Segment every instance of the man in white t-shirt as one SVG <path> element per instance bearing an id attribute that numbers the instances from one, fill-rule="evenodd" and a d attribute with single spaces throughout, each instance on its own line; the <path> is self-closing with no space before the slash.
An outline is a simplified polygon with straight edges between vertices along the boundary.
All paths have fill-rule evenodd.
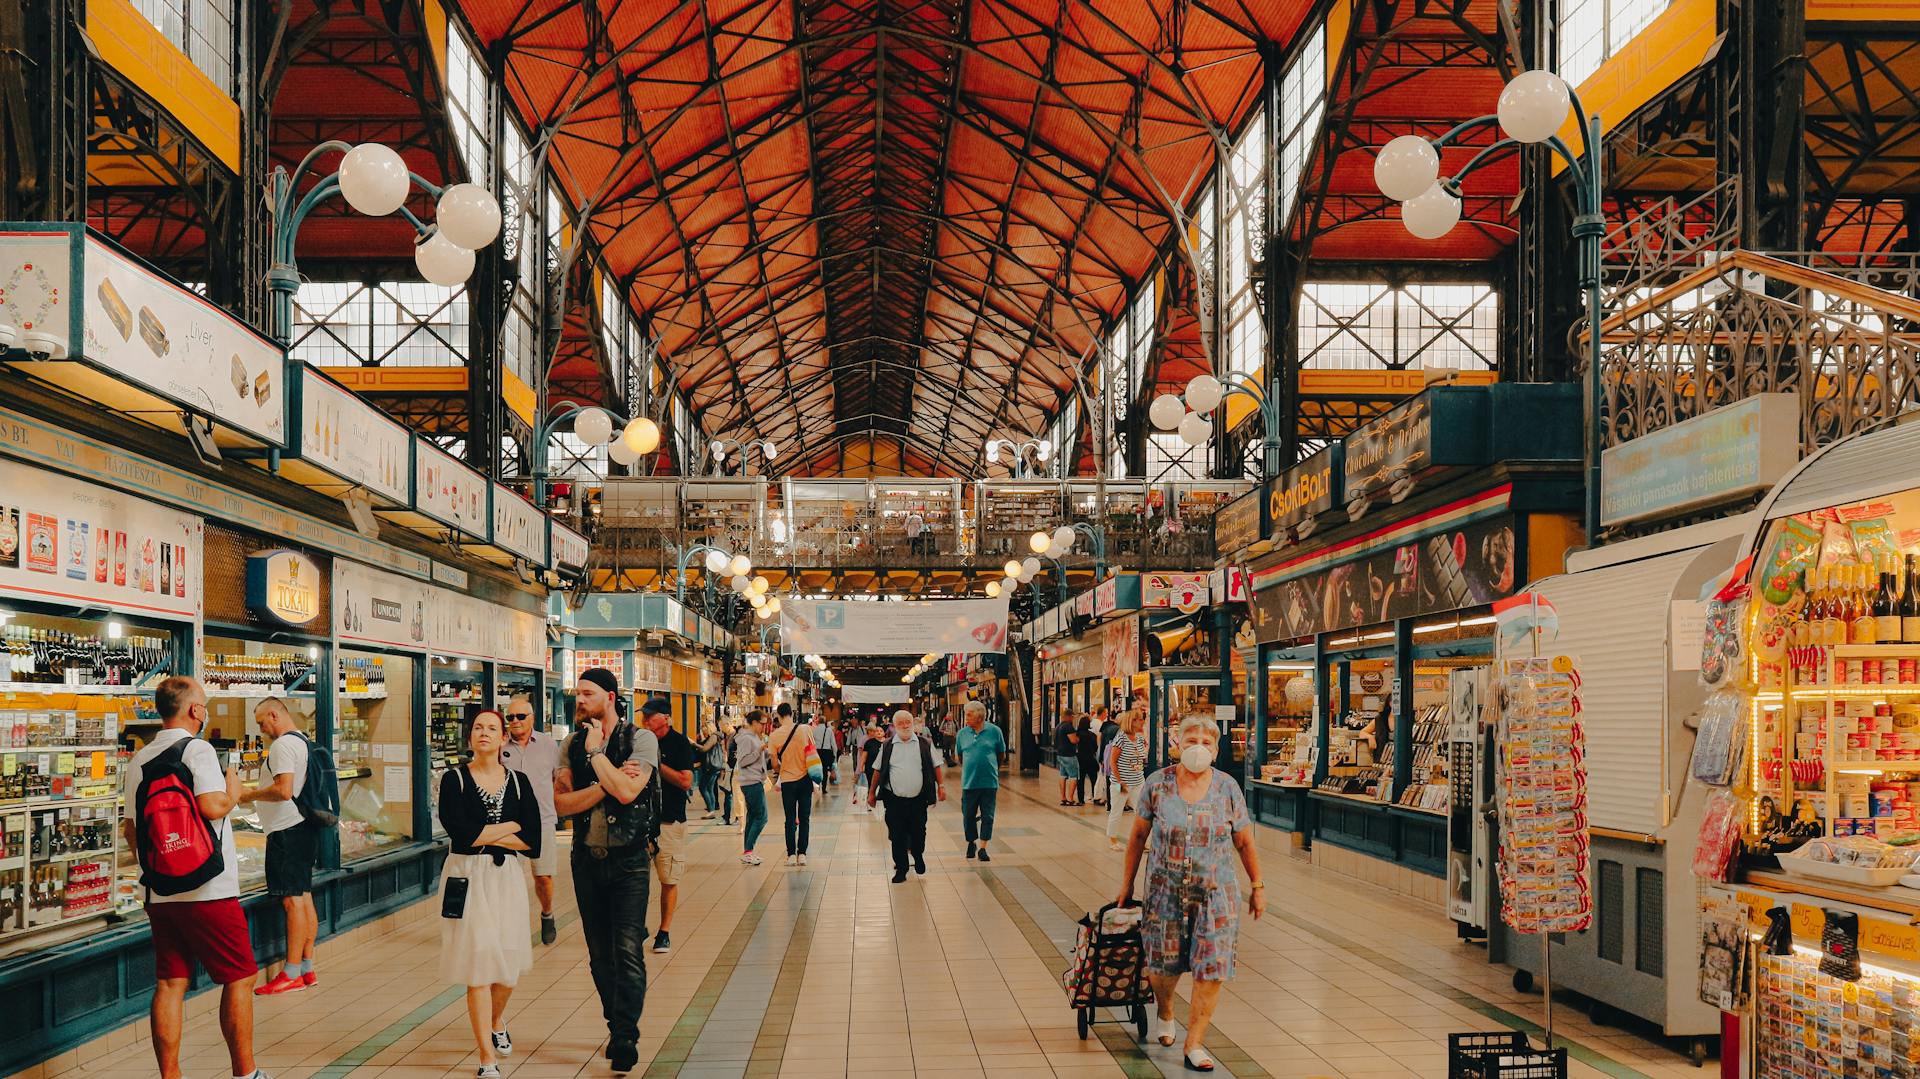
<path id="1" fill-rule="evenodd" d="M 539 857 L 532 859 L 520 858 L 531 870 L 540 911 L 540 940 L 550 946 L 558 939 L 553 907 L 557 852 L 556 831 L 558 819 L 554 804 L 554 774 L 560 766 L 562 757 L 560 746 L 550 734 L 534 730 L 534 708 L 529 694 L 516 694 L 510 700 L 504 712 L 507 728 L 507 738 L 501 749 L 501 761 L 506 766 L 527 775 L 540 809 L 542 832 Z"/>
<path id="2" fill-rule="evenodd" d="M 287 703 L 271 696 L 255 707 L 256 726 L 270 741 L 266 761 L 268 774 L 260 786 L 241 791 L 241 804 L 255 804 L 261 829 L 266 835 L 266 881 L 268 894 L 281 900 L 285 914 L 287 951 L 281 972 L 255 992 L 266 997 L 299 991 L 316 984 L 313 953 L 317 934 L 317 913 L 311 893 L 320 829 L 304 818 L 294 801 L 305 788 L 310 747 Z"/>
<path id="3" fill-rule="evenodd" d="M 205 691 L 195 679 L 178 676 L 165 679 L 153 691 L 163 729 L 129 761 L 123 776 L 127 813 L 121 825 L 128 848 L 138 851 L 138 797 L 144 766 L 185 741 L 180 761 L 191 773 L 195 805 L 217 834 L 223 863 L 219 873 L 197 888 L 174 895 L 148 894 L 145 904 L 154 948 L 156 985 L 150 1011 L 153 1047 L 162 1079 L 179 1079 L 184 999 L 196 961 L 222 989 L 219 1024 L 229 1048 L 231 1075 L 245 1079 L 266 1079 L 254 1065 L 252 990 L 257 972 L 246 916 L 240 905 L 237 853 L 228 815 L 240 799 L 241 788 L 237 774 L 230 768 L 223 775 L 215 748 L 196 737 L 208 718 Z"/>

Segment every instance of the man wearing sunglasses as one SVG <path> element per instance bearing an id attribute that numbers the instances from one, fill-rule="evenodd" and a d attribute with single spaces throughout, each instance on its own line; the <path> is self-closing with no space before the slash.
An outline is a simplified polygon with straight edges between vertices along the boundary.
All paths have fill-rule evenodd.
<path id="1" fill-rule="evenodd" d="M 557 862 L 555 835 L 557 818 L 554 801 L 554 774 L 561 762 L 561 748 L 547 733 L 534 730 L 534 711 L 530 697 L 522 693 L 511 698 L 504 712 L 507 728 L 507 740 L 501 751 L 501 760 L 506 766 L 527 775 L 539 805 L 542 831 L 539 857 L 531 861 L 536 896 L 541 909 L 540 930 L 542 944 L 551 945 L 556 941 L 557 929 L 553 912 L 554 878 Z"/>

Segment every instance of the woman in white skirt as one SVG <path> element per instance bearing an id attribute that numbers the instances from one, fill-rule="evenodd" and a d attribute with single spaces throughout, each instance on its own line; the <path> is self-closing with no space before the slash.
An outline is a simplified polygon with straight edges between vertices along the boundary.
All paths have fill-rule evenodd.
<path id="1" fill-rule="evenodd" d="M 447 770 L 439 792 L 439 813 L 452 847 L 442 875 L 442 979 L 466 987 L 467 1008 L 481 1063 L 479 1079 L 499 1077 L 498 1058 L 511 1055 L 511 1039 L 503 1023 L 506 1006 L 519 977 L 532 966 L 530 917 L 523 870 L 512 858 L 538 858 L 541 838 L 539 806 L 526 775 L 505 767 L 498 757 L 504 738 L 501 714 L 488 710 L 474 716 L 468 738 L 474 757 L 467 765 Z"/>

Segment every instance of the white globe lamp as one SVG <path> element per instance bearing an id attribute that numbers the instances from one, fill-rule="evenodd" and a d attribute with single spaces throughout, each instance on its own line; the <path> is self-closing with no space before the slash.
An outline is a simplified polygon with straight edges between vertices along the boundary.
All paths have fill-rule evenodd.
<path id="1" fill-rule="evenodd" d="M 770 590 L 770 581 L 765 575 L 756 575 L 751 581 L 753 589 L 756 593 L 764 595 Z"/>
<path id="2" fill-rule="evenodd" d="M 1531 70 L 1518 75 L 1504 87 L 1498 99 L 1496 110 L 1500 126 L 1505 134 L 1522 143 L 1539 143 L 1551 137 L 1564 125 L 1571 107 L 1570 93 L 1565 81 L 1551 71 Z"/>
<path id="3" fill-rule="evenodd" d="M 612 439 L 612 420 L 609 414 L 600 408 L 588 407 L 580 410 L 576 415 L 574 422 L 574 433 L 580 440 L 589 445 L 604 445 Z"/>
<path id="4" fill-rule="evenodd" d="M 1077 536 L 1076 530 L 1068 525 L 1061 525 L 1054 530 L 1051 537 L 1051 549 L 1064 553 L 1070 552 L 1074 547 Z"/>
<path id="5" fill-rule="evenodd" d="M 616 440 L 608 447 L 608 457 L 611 462 L 623 466 L 631 466 L 638 461 L 639 455 L 632 450 L 624 440 Z"/>
<path id="6" fill-rule="evenodd" d="M 1374 163 L 1374 177 L 1377 188 L 1390 199 L 1403 202 L 1418 196 L 1432 186 L 1439 176 L 1439 153 L 1426 138 L 1408 133 L 1392 139 L 1381 150 Z"/>
<path id="7" fill-rule="evenodd" d="M 1212 433 L 1212 424 L 1206 415 L 1197 412 L 1188 414 L 1181 422 L 1178 429 L 1179 437 L 1189 446 L 1196 447 L 1206 444 Z"/>
<path id="8" fill-rule="evenodd" d="M 458 246 L 475 252 L 492 242 L 499 235 L 502 217 L 498 202 L 483 188 L 473 183 L 458 183 L 444 189 L 437 204 L 436 223 L 442 235 Z"/>
<path id="9" fill-rule="evenodd" d="M 1000 583 L 996 580 L 987 582 L 985 586 L 985 593 L 988 598 L 998 598 L 1001 593 L 1001 588 Z"/>
<path id="10" fill-rule="evenodd" d="M 1003 568 L 1005 576 L 1009 578 L 1017 578 L 1021 570 L 1021 562 L 1014 560 L 1009 560 Z"/>
<path id="11" fill-rule="evenodd" d="M 755 617 L 760 620 L 766 620 L 772 618 L 773 612 L 770 607 L 764 606 L 755 611 Z"/>
<path id="12" fill-rule="evenodd" d="M 776 443 L 771 440 L 763 441 L 762 448 L 763 455 L 768 462 L 776 460 L 779 454 L 779 449 Z"/>
<path id="13" fill-rule="evenodd" d="M 410 186 L 409 170 L 402 156 L 390 147 L 376 143 L 363 143 L 353 147 L 344 155 L 338 173 L 340 193 L 356 211 L 369 216 L 385 216 L 394 212 L 405 202 Z"/>
<path id="14" fill-rule="evenodd" d="M 734 575 L 729 580 L 729 586 L 735 593 L 745 595 L 752 592 L 751 579 L 740 575 Z"/>
<path id="15" fill-rule="evenodd" d="M 763 594 L 749 590 L 746 594 L 750 605 L 757 610 L 766 606 L 768 602 L 767 598 Z"/>
<path id="16" fill-rule="evenodd" d="M 1402 222 L 1411 234 L 1419 238 L 1429 240 L 1437 239 L 1447 234 L 1459 221 L 1461 214 L 1461 201 L 1439 184 L 1435 184 L 1424 193 L 1404 203 L 1402 209 Z"/>
<path id="17" fill-rule="evenodd" d="M 782 602 L 779 596 L 774 596 L 769 599 L 766 607 L 774 613 L 778 613 L 782 606 Z"/>
<path id="18" fill-rule="evenodd" d="M 1210 413 L 1219 405 L 1224 395 L 1223 385 L 1213 375 L 1203 373 L 1190 381 L 1185 392 L 1186 402 L 1193 411 L 1200 413 Z"/>
<path id="19" fill-rule="evenodd" d="M 1038 557 L 1030 556 L 1020 563 L 1021 581 L 1030 581 L 1040 572 L 1042 565 Z"/>
<path id="20" fill-rule="evenodd" d="M 416 245 L 415 254 L 416 266 L 424 279 L 431 283 L 445 287 L 456 287 L 466 282 L 473 272 L 475 261 L 474 251 L 457 246 L 441 232 L 436 231 Z"/>
<path id="21" fill-rule="evenodd" d="M 1148 413 L 1149 419 L 1155 428 L 1162 430 L 1172 430 L 1176 428 L 1185 414 L 1185 405 L 1178 396 L 1171 394 L 1159 394 L 1149 405 Z"/>
<path id="22" fill-rule="evenodd" d="M 1029 548 L 1036 554 L 1042 554 L 1046 552 L 1051 544 L 1051 538 L 1048 532 L 1042 531 L 1037 531 L 1029 537 Z"/>
<path id="23" fill-rule="evenodd" d="M 729 567 L 732 574 L 743 577 L 749 574 L 753 568 L 750 558 L 743 554 L 735 554 L 729 562 Z"/>
<path id="24" fill-rule="evenodd" d="M 642 417 L 628 423 L 622 434 L 622 441 L 637 456 L 651 454 L 658 449 L 662 435 L 657 424 L 650 419 Z"/>
<path id="25" fill-rule="evenodd" d="M 704 563 L 708 572 L 716 575 L 726 571 L 730 561 L 730 555 L 722 550 L 714 549 L 709 549 L 705 555 Z"/>

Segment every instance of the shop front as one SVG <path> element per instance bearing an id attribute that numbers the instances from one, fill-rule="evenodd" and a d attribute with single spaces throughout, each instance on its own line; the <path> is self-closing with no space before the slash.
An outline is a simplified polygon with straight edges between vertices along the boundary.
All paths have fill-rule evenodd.
<path id="1" fill-rule="evenodd" d="M 1547 568 L 1557 570 L 1576 529 L 1578 447 L 1563 437 L 1531 436 L 1577 419 L 1577 400 L 1551 386 L 1441 387 L 1414 398 L 1268 483 L 1265 527 L 1273 550 L 1251 563 L 1251 636 L 1256 645 L 1247 697 L 1253 714 L 1249 801 L 1257 820 L 1299 833 L 1317 863 L 1440 904 L 1453 838 L 1452 685 L 1493 662 L 1492 602 L 1511 595 Z"/>

